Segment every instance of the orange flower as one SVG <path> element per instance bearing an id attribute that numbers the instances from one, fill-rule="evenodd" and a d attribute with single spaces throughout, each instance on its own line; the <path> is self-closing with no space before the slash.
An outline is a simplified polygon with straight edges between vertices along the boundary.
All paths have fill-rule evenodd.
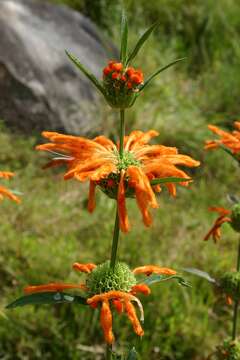
<path id="1" fill-rule="evenodd" d="M 5 197 L 7 197 L 11 200 L 16 201 L 14 202 L 20 203 L 20 199 L 16 196 L 10 191 L 6 188 L 2 186 L 0 186 L 0 201 Z M 4 172 L 0 171 L 0 178 L 9 179 L 14 176 L 14 173 L 12 172 Z"/>
<path id="2" fill-rule="evenodd" d="M 135 295 L 139 293 L 146 295 L 148 295 L 152 292 L 146 284 L 139 284 L 132 286 L 129 292 L 114 289 L 107 292 L 103 292 L 98 294 L 92 295 L 85 300 L 87 304 L 95 310 L 98 306 L 100 302 L 101 306 L 100 317 L 100 322 L 103 332 L 105 340 L 108 344 L 112 344 L 114 341 L 114 336 L 112 326 L 113 318 L 111 308 L 111 302 L 119 314 L 125 313 L 132 324 L 134 332 L 139 336 L 143 336 L 144 332 L 141 325 L 140 321 L 142 321 L 144 320 L 144 314 L 142 305 L 139 299 Z M 89 289 L 86 285 L 86 283 L 78 284 L 51 283 L 46 285 L 34 286 L 27 286 L 24 290 L 26 294 L 46 292 L 61 292 L 67 290 L 77 289 L 85 291 L 89 294 Z M 136 275 L 141 274 L 149 275 L 152 273 L 170 275 L 175 275 L 176 271 L 167 268 L 163 268 L 153 265 L 146 265 L 148 266 L 138 267 L 131 272 Z M 85 264 L 74 263 L 73 267 L 75 270 L 87 273 L 87 277 L 96 267 L 96 265 L 91 263 Z M 136 303 L 140 313 L 140 320 L 139 322 L 133 303 Z M 103 279 L 99 279 L 100 282 L 105 280 Z M 116 277 L 114 277 L 114 281 L 116 281 Z"/>
<path id="3" fill-rule="evenodd" d="M 111 87 L 116 88 L 122 91 L 123 92 L 125 87 L 126 88 L 134 92 L 138 91 L 138 87 L 144 83 L 144 78 L 143 74 L 141 70 L 136 70 L 132 67 L 124 68 L 122 63 L 115 61 L 111 60 L 108 64 L 103 70 L 103 76 L 104 82 L 111 93 Z M 119 82 L 121 79 L 122 83 Z M 120 88 L 123 87 L 122 89 Z"/>
<path id="4" fill-rule="evenodd" d="M 206 241 L 212 236 L 213 239 L 215 243 L 220 239 L 221 235 L 221 231 L 220 229 L 222 224 L 226 222 L 230 222 L 232 221 L 230 217 L 226 215 L 230 215 L 231 213 L 231 211 L 224 208 L 218 207 L 211 207 L 210 206 L 209 211 L 213 211 L 218 213 L 219 215 L 215 221 L 214 224 L 207 234 L 204 238 L 205 242 Z"/>
<path id="5" fill-rule="evenodd" d="M 240 122 L 238 121 L 237 121 L 233 123 L 236 129 L 236 130 L 232 131 L 231 133 L 224 131 L 213 125 L 208 125 L 208 127 L 211 131 L 221 137 L 217 140 L 210 140 L 206 141 L 205 148 L 205 149 L 209 150 L 217 148 L 221 146 L 224 146 L 230 150 L 234 154 L 239 154 L 240 150 Z"/>
<path id="6" fill-rule="evenodd" d="M 117 198 L 120 226 L 121 230 L 126 233 L 129 229 L 129 225 L 126 208 L 126 197 L 135 197 L 139 208 L 142 214 L 144 224 L 149 227 L 153 221 L 149 212 L 149 208 L 157 208 L 158 204 L 154 193 L 162 191 L 160 185 L 151 186 L 151 181 L 156 178 L 173 177 L 178 177 L 183 178 L 182 186 L 187 186 L 188 182 L 183 180 L 190 177 L 182 170 L 178 169 L 177 165 L 188 167 L 194 167 L 199 166 L 199 162 L 186 155 L 179 154 L 177 148 L 160 145 L 148 145 L 149 140 L 153 137 L 157 136 L 158 132 L 151 130 L 146 132 L 138 131 L 131 132 L 129 136 L 124 136 L 124 151 L 122 159 L 119 154 L 118 146 L 109 139 L 104 136 L 99 136 L 91 140 L 81 137 L 65 135 L 54 132 L 43 132 L 43 136 L 52 142 L 37 146 L 37 150 L 45 150 L 59 155 L 44 167 L 58 166 L 66 163 L 68 169 L 64 176 L 65 179 L 69 179 L 74 178 L 82 182 L 89 180 L 90 184 L 88 209 L 91 213 L 95 207 L 95 188 L 97 184 L 109 196 L 113 198 Z M 176 196 L 176 185 L 172 183 L 165 184 L 172 196 Z"/>

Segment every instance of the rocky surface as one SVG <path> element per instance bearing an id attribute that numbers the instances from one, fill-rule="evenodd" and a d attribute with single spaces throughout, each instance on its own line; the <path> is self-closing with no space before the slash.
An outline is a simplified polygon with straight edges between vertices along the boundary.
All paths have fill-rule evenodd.
<path id="1" fill-rule="evenodd" d="M 0 119 L 4 119 L 7 126 L 21 130 L 27 133 L 38 132 L 44 129 L 62 131 L 69 133 L 85 133 L 95 130 L 99 120 L 96 116 L 98 107 L 98 95 L 92 85 L 74 66 L 66 56 L 64 50 L 67 49 L 81 59 L 82 63 L 90 68 L 96 76 L 101 76 L 101 69 L 106 61 L 111 56 L 105 49 L 96 27 L 82 15 L 64 6 L 56 6 L 42 0 L 0 0 Z"/>

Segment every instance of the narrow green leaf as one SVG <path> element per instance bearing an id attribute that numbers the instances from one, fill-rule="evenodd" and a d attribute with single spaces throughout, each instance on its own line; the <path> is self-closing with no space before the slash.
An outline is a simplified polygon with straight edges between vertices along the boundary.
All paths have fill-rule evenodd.
<path id="1" fill-rule="evenodd" d="M 10 190 L 14 195 L 21 196 L 23 195 L 23 193 L 17 190 L 14 190 L 10 189 Z"/>
<path id="2" fill-rule="evenodd" d="M 216 283 L 216 280 L 209 275 L 208 273 L 198 269 L 192 268 L 183 268 L 182 270 L 189 273 L 196 275 L 207 280 L 212 283 Z"/>
<path id="3" fill-rule="evenodd" d="M 137 360 L 138 356 L 138 355 L 134 347 L 133 347 L 127 356 L 126 360 Z"/>
<path id="4" fill-rule="evenodd" d="M 220 148 L 223 150 L 233 158 L 234 158 L 234 160 L 238 162 L 239 164 L 240 162 L 240 158 L 238 158 L 236 154 L 233 154 L 231 150 L 224 146 L 225 145 L 220 144 Z"/>
<path id="5" fill-rule="evenodd" d="M 126 15 L 124 9 L 122 12 L 121 30 L 121 46 L 120 57 L 121 61 L 125 66 L 127 59 L 127 52 L 128 34 L 128 24 Z"/>
<path id="6" fill-rule="evenodd" d="M 192 180 L 191 178 L 187 178 L 171 177 L 168 177 L 164 178 L 158 178 L 151 180 L 151 185 L 155 185 L 167 183 L 174 183 L 190 181 Z"/>
<path id="7" fill-rule="evenodd" d="M 127 62 L 127 64 L 131 62 L 137 55 L 141 48 L 149 37 L 153 31 L 157 26 L 159 23 L 160 22 L 156 22 L 149 28 L 145 31 L 138 41 L 133 50 L 128 57 Z"/>
<path id="8" fill-rule="evenodd" d="M 40 293 L 36 293 L 20 297 L 18 299 L 6 306 L 6 308 L 10 309 L 11 308 L 15 308 L 20 306 L 31 305 L 49 304 L 66 303 L 76 303 L 86 305 L 86 299 L 80 296 L 72 295 L 67 293 L 59 292 L 44 292 Z"/>
<path id="9" fill-rule="evenodd" d="M 174 61 L 163 67 L 159 69 L 150 76 L 145 82 L 139 90 L 142 91 L 145 87 L 149 85 L 150 83 L 157 75 L 165 70 L 170 67 L 181 61 L 186 59 L 186 57 L 182 58 L 181 58 Z"/>
<path id="10" fill-rule="evenodd" d="M 66 50 L 65 51 L 66 53 L 69 58 L 80 70 L 95 86 L 105 97 L 105 92 L 104 88 L 95 76 L 82 64 L 80 62 L 77 58 Z"/>
<path id="11" fill-rule="evenodd" d="M 191 287 L 191 286 L 188 282 L 184 280 L 184 278 L 178 275 L 162 275 L 154 274 L 150 276 L 143 281 L 141 281 L 141 283 L 145 283 L 147 285 L 151 285 L 155 283 L 171 280 L 175 279 L 176 280 L 177 280 L 180 285 L 187 287 Z"/>

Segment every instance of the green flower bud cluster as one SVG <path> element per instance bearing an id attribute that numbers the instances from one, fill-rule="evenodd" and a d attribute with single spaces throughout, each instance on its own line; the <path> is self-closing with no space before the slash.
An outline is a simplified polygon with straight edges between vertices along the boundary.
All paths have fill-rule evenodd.
<path id="1" fill-rule="evenodd" d="M 117 262 L 113 270 L 110 266 L 110 262 L 106 261 L 95 268 L 88 276 L 86 281 L 86 285 L 88 289 L 90 296 L 103 293 L 114 290 L 125 292 L 129 292 L 131 290 L 132 286 L 136 285 L 136 279 L 134 275 L 128 266 L 128 265 L 122 262 Z"/>
<path id="2" fill-rule="evenodd" d="M 229 296 L 233 299 L 236 300 L 240 298 L 240 272 L 236 271 L 228 271 L 230 272 L 226 272 L 220 279 L 220 287 L 225 294 Z"/>
<path id="3" fill-rule="evenodd" d="M 226 340 L 225 340 L 223 344 L 223 345 L 217 347 L 216 356 L 217 354 L 217 359 L 222 360 L 240 360 L 240 344 L 238 341 Z"/>
<path id="4" fill-rule="evenodd" d="M 231 218 L 231 223 L 230 223 L 232 227 L 236 232 L 240 232 L 240 204 L 235 204 L 232 209 Z"/>

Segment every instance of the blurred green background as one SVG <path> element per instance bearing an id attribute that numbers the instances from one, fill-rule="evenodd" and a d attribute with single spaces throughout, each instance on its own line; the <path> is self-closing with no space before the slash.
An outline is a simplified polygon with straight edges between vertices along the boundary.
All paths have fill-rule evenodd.
<path id="1" fill-rule="evenodd" d="M 129 263 L 131 267 L 152 263 L 180 270 L 184 267 L 196 267 L 216 276 L 223 271 L 233 268 L 236 260 L 236 236 L 227 224 L 223 229 L 223 238 L 218 245 L 204 242 L 203 238 L 215 217 L 206 210 L 212 205 L 230 206 L 227 196 L 238 192 L 238 169 L 232 159 L 220 151 L 206 153 L 203 149 L 204 140 L 213 136 L 206 130 L 209 122 L 229 129 L 239 116 L 240 54 L 240 3 L 234 0 L 173 0 L 135 0 L 127 3 L 130 29 L 130 44 L 134 44 L 144 29 L 155 21 L 160 19 L 160 25 L 137 58 L 135 63 L 147 74 L 176 58 L 187 56 L 187 60 L 161 74 L 138 101 L 135 107 L 127 112 L 127 131 L 136 128 L 146 130 L 152 127 L 160 132 L 159 141 L 166 145 L 178 147 L 181 152 L 186 153 L 201 161 L 202 166 L 192 174 L 195 180 L 188 189 L 178 189 L 177 199 L 170 199 L 166 190 L 159 197 L 160 209 L 155 212 L 154 225 L 149 229 L 144 228 L 134 201 L 129 200 L 128 207 L 133 230 L 120 238 L 119 258 Z M 61 172 L 40 170 L 46 158 L 33 150 L 38 139 L 10 133 L 3 125 L 0 135 L 1 151 L 0 155 L 1 169 L 13 169 L 18 175 L 9 185 L 24 192 L 22 204 L 18 206 L 7 201 L 1 203 L 0 306 L 0 359 L 72 359 L 102 359 L 103 342 L 97 311 L 76 306 L 55 306 L 27 307 L 10 311 L 4 310 L 5 305 L 22 294 L 22 288 L 28 284 L 46 283 L 52 281 L 78 282 L 84 278 L 72 272 L 71 265 L 74 261 L 99 263 L 109 257 L 113 220 L 114 203 L 99 192 L 97 196 L 97 208 L 92 216 L 86 212 L 87 187 L 74 181 L 64 182 Z M 136 346 L 140 354 L 139 359 L 168 360 L 204 360 L 231 330 L 231 308 L 225 304 L 225 299 L 203 280 L 186 274 L 186 277 L 193 284 L 191 289 L 183 289 L 173 282 L 153 286 L 151 296 L 142 299 L 145 310 L 145 337 L 140 342 L 135 336 L 128 321 L 123 317 L 114 319 L 114 330 L 117 337 L 117 346 L 120 351 L 126 349 L 129 343 Z M 120 0 L 55 0 L 54 2 L 68 5 L 84 13 L 94 21 L 106 38 L 111 37 L 117 44 L 119 40 L 121 5 Z M 101 109 L 102 129 L 106 135 L 116 135 L 117 117 L 103 104 Z"/>

